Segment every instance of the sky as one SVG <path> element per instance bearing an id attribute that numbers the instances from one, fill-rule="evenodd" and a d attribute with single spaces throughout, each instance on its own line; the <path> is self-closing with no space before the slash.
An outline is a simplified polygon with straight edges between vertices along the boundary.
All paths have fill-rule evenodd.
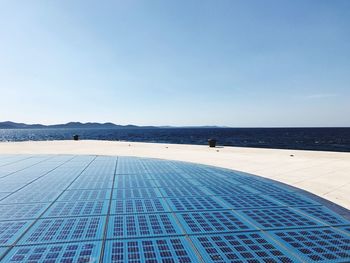
<path id="1" fill-rule="evenodd" d="M 219 0 L 176 0 L 114 1 L 66 0 L 36 1 L 0 0 L 0 121 L 52 124 L 72 121 L 91 122 L 113 122 L 119 124 L 188 126 L 197 125 L 214 125 L 236 127 L 313 127 L 350 126 L 350 1 L 330 0 Z"/>

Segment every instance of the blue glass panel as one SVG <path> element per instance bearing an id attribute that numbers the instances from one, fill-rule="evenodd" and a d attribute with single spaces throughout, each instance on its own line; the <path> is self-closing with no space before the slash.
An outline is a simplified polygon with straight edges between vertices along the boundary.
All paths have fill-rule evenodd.
<path id="1" fill-rule="evenodd" d="M 350 236 L 335 229 L 331 228 L 318 228 L 314 229 L 308 229 L 284 230 L 272 232 L 274 237 L 291 251 L 296 252 L 306 262 L 350 262 Z"/>
<path id="2" fill-rule="evenodd" d="M 222 263 L 227 262 L 279 262 L 288 263 L 301 262 L 293 257 L 290 252 L 286 251 L 270 238 L 266 237 L 264 234 L 257 232 L 251 233 L 227 234 L 215 235 L 195 236 L 191 237 L 200 254 L 203 258 L 205 262 L 218 262 Z"/>
<path id="3" fill-rule="evenodd" d="M 0 222 L 0 246 L 4 246 L 11 245 L 22 235 L 25 230 L 27 230 L 30 225 L 34 221 L 26 221 L 20 220 L 22 221 L 6 221 Z"/>
<path id="4" fill-rule="evenodd" d="M 21 239 L 19 242 L 23 245 L 42 243 L 65 242 L 87 240 L 94 240 L 103 238 L 103 228 L 105 223 L 106 217 L 75 217 L 73 218 L 65 218 L 45 219 L 41 219 L 37 221 Z"/>
<path id="5" fill-rule="evenodd" d="M 47 263 L 62 262 L 98 262 L 99 260 L 102 242 L 81 242 L 77 243 L 57 244 L 46 245 L 18 246 L 11 249 L 2 262 L 34 262 L 43 262 Z"/>
<path id="6" fill-rule="evenodd" d="M 193 251 L 191 246 L 185 238 L 181 237 L 168 237 L 164 238 L 133 239 L 107 241 L 106 243 L 103 263 L 113 262 L 116 263 L 130 263 L 155 262 L 173 263 L 180 262 L 184 263 L 195 262 L 200 262 Z"/>
<path id="7" fill-rule="evenodd" d="M 182 232 L 171 213 L 166 213 L 164 214 L 150 214 L 128 215 L 121 215 L 111 216 L 109 219 L 108 233 L 107 238 L 119 238 L 142 237 L 162 236 L 177 235 L 182 234 Z"/>

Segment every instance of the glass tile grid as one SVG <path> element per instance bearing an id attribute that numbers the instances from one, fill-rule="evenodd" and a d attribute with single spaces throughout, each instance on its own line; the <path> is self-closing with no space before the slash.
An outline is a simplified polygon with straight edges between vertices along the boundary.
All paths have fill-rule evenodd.
<path id="1" fill-rule="evenodd" d="M 82 190 L 70 190 L 64 191 L 62 195 L 57 199 L 57 202 L 69 202 L 84 201 L 105 200 L 109 200 L 110 198 L 111 190 L 109 189 L 84 189 Z"/>
<path id="2" fill-rule="evenodd" d="M 32 256 L 33 262 L 73 262 L 95 260 L 95 257 L 78 259 L 79 250 L 85 244 L 96 243 L 95 252 L 89 252 L 89 245 L 83 253 L 96 255 L 96 262 L 103 259 L 105 263 L 112 254 L 118 258 L 121 250 L 131 247 L 125 254 L 125 262 L 137 262 L 146 258 L 152 261 L 176 262 L 176 256 L 185 255 L 181 260 L 185 262 L 258 262 L 262 260 L 272 262 L 350 262 L 348 240 L 343 238 L 350 236 L 350 222 L 299 192 L 279 184 L 240 172 L 194 164 L 128 157 L 121 157 L 118 163 L 114 186 L 113 181 L 116 157 L 110 158 L 91 156 L 42 156 L 42 163 L 30 166 L 22 171 L 0 179 L 0 186 L 13 186 L 15 190 L 23 188 L 0 199 L 0 253 L 8 246 L 12 248 L 0 262 L 5 262 L 22 248 L 28 248 L 18 258 L 26 259 Z M 276 233 L 289 235 L 290 231 L 321 231 L 321 234 L 304 234 L 308 237 L 303 249 L 309 244 L 312 251 L 321 251 L 323 258 L 309 257 L 310 251 L 288 246 L 289 239 L 284 243 L 276 237 Z M 199 238 L 213 238 L 205 249 L 194 241 Z M 52 246 L 63 246 L 59 250 L 64 252 L 49 251 Z M 58 165 L 62 165 L 51 172 L 43 175 L 44 171 Z M 112 188 L 113 193 L 107 226 L 108 210 Z M 339 246 L 340 250 L 332 248 L 323 253 L 331 244 Z M 169 243 L 170 239 L 180 239 L 174 243 L 174 247 Z M 315 242 L 318 246 L 309 242 L 318 238 L 325 239 Z M 66 248 L 76 243 L 78 247 Z M 343 242 L 337 244 L 336 237 Z M 160 251 L 156 240 L 164 240 L 159 242 Z M 33 164 L 39 159 L 33 158 Z M 325 230 L 334 231 L 325 234 Z M 195 255 L 187 257 L 185 253 Z M 327 235 L 333 237 L 326 240 Z M 277 243 L 270 237 L 276 238 Z M 185 247 L 184 251 L 179 243 Z"/>
<path id="3" fill-rule="evenodd" d="M 163 188 L 172 187 L 193 187 L 197 185 L 195 184 L 194 184 L 192 180 L 176 178 L 177 179 L 169 178 L 159 178 L 154 180 L 156 188 L 157 187 L 165 187 Z"/>
<path id="4" fill-rule="evenodd" d="M 319 221 L 323 222 L 325 224 L 332 226 L 350 225 L 350 222 L 339 216 L 327 208 L 323 206 L 312 206 L 308 207 L 294 207 L 294 210 L 297 210 L 305 214 L 310 217 L 314 218 Z"/>
<path id="5" fill-rule="evenodd" d="M 220 234 L 201 236 L 191 236 L 191 239 L 199 251 L 200 255 L 204 258 L 204 262 L 219 262 L 217 263 L 234 262 L 278 262 L 289 263 L 300 262 L 300 260 L 294 257 L 291 253 L 280 246 L 276 242 L 259 232 L 255 232 L 251 233 L 225 234 Z"/>
<path id="6" fill-rule="evenodd" d="M 211 176 L 212 177 L 208 177 L 200 178 L 202 177 L 196 178 L 198 177 L 191 178 L 194 180 L 198 181 L 198 184 L 200 184 L 204 186 L 210 186 L 214 185 L 223 186 L 234 186 L 239 184 L 240 183 L 236 183 L 232 180 L 230 180 L 226 178 L 216 177 L 218 178 Z"/>
<path id="7" fill-rule="evenodd" d="M 120 189 L 114 189 L 112 197 L 114 199 L 123 199 L 142 198 L 156 198 L 163 197 L 157 188 L 122 188 Z"/>
<path id="8" fill-rule="evenodd" d="M 217 195 L 251 195 L 258 194 L 258 192 L 256 190 L 252 189 L 247 186 L 243 185 L 217 185 L 214 183 L 213 182 L 212 186 L 205 186 L 206 188 L 214 194 Z"/>
<path id="9" fill-rule="evenodd" d="M 249 183 L 249 180 L 252 180 L 247 178 L 245 184 L 249 184 L 249 187 L 254 189 L 260 193 L 265 194 L 269 194 L 274 193 L 278 194 L 280 193 L 293 192 L 293 190 L 287 187 L 283 187 L 279 185 L 271 183 L 262 183 L 264 182 L 258 183 Z M 239 179 L 234 179 L 237 180 Z"/>
<path id="10" fill-rule="evenodd" d="M 0 179 L 7 177 L 11 175 L 15 174 L 15 173 L 25 169 L 28 169 L 48 159 L 48 156 L 44 157 L 37 156 L 39 157 L 33 157 L 32 155 L 32 157 L 21 160 L 17 162 L 13 162 L 6 165 L 1 166 L 0 169 Z"/>
<path id="11" fill-rule="evenodd" d="M 110 213 L 113 214 L 127 214 L 150 213 L 154 213 L 171 212 L 171 211 L 168 206 L 164 199 L 159 198 L 157 199 L 120 199 L 112 200 L 111 205 L 111 209 Z"/>
<path id="12" fill-rule="evenodd" d="M 163 237 L 161 238 L 133 239 L 119 240 L 106 241 L 104 256 L 103 261 L 105 263 L 113 262 L 114 263 L 141 263 L 145 262 L 154 263 L 158 262 L 171 263 L 181 262 L 183 263 L 198 262 L 201 260 L 197 257 L 188 241 L 183 237 Z"/>
<path id="13" fill-rule="evenodd" d="M 299 195 L 295 193 L 280 193 L 278 194 L 273 194 L 265 195 L 272 199 L 280 203 L 285 206 L 309 206 L 318 205 L 320 204 L 314 201 L 309 198 Z"/>
<path id="14" fill-rule="evenodd" d="M 53 201 L 59 196 L 61 192 L 55 191 L 44 191 L 46 192 L 40 191 L 30 191 L 23 189 L 10 195 L 0 201 L 0 204 L 12 204 L 23 203 L 27 204 L 32 203 L 52 202 Z"/>
<path id="15" fill-rule="evenodd" d="M 215 210 L 229 209 L 229 207 L 222 204 L 217 200 L 210 196 L 195 196 L 191 197 L 187 197 L 171 198 L 167 198 L 167 201 L 173 212 L 190 211 L 213 210 Z"/>
<path id="16" fill-rule="evenodd" d="M 45 213 L 41 218 L 54 217 L 69 217 L 82 216 L 107 215 L 109 203 L 109 200 L 99 200 L 95 201 L 87 201 L 65 202 L 55 202 Z"/>
<path id="17" fill-rule="evenodd" d="M 88 241 L 81 242 L 62 244 L 44 244 L 40 245 L 20 246 L 16 246 L 4 257 L 3 262 L 17 262 L 15 263 L 24 262 L 32 263 L 37 262 L 43 262 L 47 263 L 62 262 L 68 263 L 69 262 L 79 262 L 94 263 L 99 262 L 100 254 L 101 252 L 102 242 L 94 241 L 96 242 Z"/>
<path id="18" fill-rule="evenodd" d="M 208 211 L 206 212 L 177 213 L 176 216 L 178 217 L 181 224 L 184 228 L 187 234 L 204 234 L 213 233 L 232 232 L 236 232 L 258 230 L 258 228 L 253 225 L 246 220 L 242 217 L 232 211 Z"/>
<path id="19" fill-rule="evenodd" d="M 143 178 L 133 178 L 131 179 L 121 176 L 117 177 L 116 178 L 114 188 L 119 188 L 117 189 L 124 188 L 149 188 L 156 187 L 155 183 L 151 180 Z"/>
<path id="20" fill-rule="evenodd" d="M 122 174 L 144 174 L 146 173 L 145 168 L 141 160 L 142 159 L 130 157 L 119 157 L 118 160 L 118 164 L 116 169 L 116 173 L 117 175 Z"/>
<path id="21" fill-rule="evenodd" d="M 143 237 L 149 237 L 164 236 L 179 235 L 183 234 L 183 233 L 172 214 L 170 213 L 165 213 L 163 214 L 148 214 L 126 215 L 114 215 L 109 217 L 107 238 L 120 238 Z"/>
<path id="22" fill-rule="evenodd" d="M 22 220 L 18 221 L 4 221 L 0 222 L 0 246 L 8 246 L 13 244 L 22 234 L 33 222 L 34 221 L 28 220 Z"/>
<path id="23" fill-rule="evenodd" d="M 113 184 L 113 181 L 111 180 L 95 181 L 97 180 L 87 180 L 81 179 L 76 181 L 71 185 L 69 186 L 68 190 L 90 189 L 108 189 L 112 188 Z"/>
<path id="24" fill-rule="evenodd" d="M 259 229 L 265 230 L 274 229 L 284 229 L 293 228 L 306 227 L 325 226 L 326 225 L 314 219 L 287 207 L 282 207 L 280 208 L 273 208 L 257 209 L 241 210 L 235 211 L 239 214 L 243 216 L 243 217 L 259 227 Z"/>
<path id="25" fill-rule="evenodd" d="M 329 228 L 300 229 L 292 230 L 285 230 L 269 232 L 271 235 L 289 250 L 294 252 L 306 262 L 350 262 L 350 235 L 347 235 L 336 229 L 327 227 Z"/>
<path id="26" fill-rule="evenodd" d="M 102 239 L 103 235 L 103 228 L 106 220 L 105 216 L 95 217 L 84 217 L 62 218 L 39 219 L 20 240 L 18 244 L 25 245 L 32 244 L 65 242 L 78 241 L 95 240 Z"/>
<path id="27" fill-rule="evenodd" d="M 170 197 L 182 197 L 201 196 L 209 196 L 214 195 L 214 193 L 207 189 L 203 187 L 186 187 L 170 188 L 166 187 L 168 188 L 159 188 L 160 191 L 165 198 Z"/>
<path id="28" fill-rule="evenodd" d="M 259 195 L 232 195 L 228 196 L 218 196 L 216 197 L 226 203 L 228 207 L 235 210 L 240 209 L 264 208 L 271 207 L 277 207 L 281 206 L 281 203 L 276 200 L 272 199 L 267 196 Z"/>
<path id="29" fill-rule="evenodd" d="M 31 219 L 35 219 L 39 217 L 45 209 L 47 209 L 50 204 L 51 203 L 33 203 L 29 204 L 10 204 L 0 205 L 0 221 L 16 220 Z"/>

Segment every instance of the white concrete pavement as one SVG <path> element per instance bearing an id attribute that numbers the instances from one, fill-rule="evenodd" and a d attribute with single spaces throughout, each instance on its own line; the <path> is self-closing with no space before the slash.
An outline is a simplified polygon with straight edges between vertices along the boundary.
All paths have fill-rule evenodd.
<path id="1" fill-rule="evenodd" d="M 82 141 L 54 141 L 4 142 L 0 143 L 0 154 L 75 154 L 114 155 L 148 157 L 192 162 L 205 164 L 237 170 L 250 173 L 275 180 L 305 190 L 337 204 L 345 208 L 350 209 L 350 153 L 327 152 L 311 151 L 266 149 L 231 147 L 224 147 L 210 148 L 206 146 L 169 144 L 145 143 L 106 141 L 80 140 Z"/>

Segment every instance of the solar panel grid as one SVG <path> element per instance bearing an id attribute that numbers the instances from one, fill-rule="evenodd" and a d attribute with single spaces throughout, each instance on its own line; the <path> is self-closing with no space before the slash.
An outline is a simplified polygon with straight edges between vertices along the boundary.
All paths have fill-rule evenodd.
<path id="1" fill-rule="evenodd" d="M 11 185 L 10 184 L 26 185 L 32 182 L 41 177 L 49 172 L 50 171 L 46 170 L 44 171 L 24 171 L 16 173 L 6 177 L 0 178 L 1 183 L 2 181 L 2 185 L 5 184 Z"/>
<path id="2" fill-rule="evenodd" d="M 182 174 L 175 165 L 171 162 L 170 161 L 165 163 L 166 162 L 158 161 L 154 161 L 150 159 L 143 161 L 143 166 L 145 167 L 145 171 L 148 173 L 150 173 L 153 175 L 163 175 L 173 174 L 180 175 L 181 177 Z"/>
<path id="3" fill-rule="evenodd" d="M 191 187 L 195 186 L 192 182 L 192 181 L 185 179 L 176 178 L 176 180 L 169 178 L 157 178 L 159 179 L 155 179 L 155 183 L 157 187 Z"/>
<path id="4" fill-rule="evenodd" d="M 79 179 L 81 180 L 76 181 L 71 185 L 70 185 L 68 189 L 70 190 L 83 189 L 103 189 L 112 188 L 113 182 L 112 180 L 105 180 L 101 181 L 89 180 Z"/>
<path id="5" fill-rule="evenodd" d="M 118 174 L 115 179 L 118 181 L 131 180 L 146 180 L 153 179 L 153 175 L 148 173 L 144 173 L 142 174 Z"/>
<path id="6" fill-rule="evenodd" d="M 21 220 L 19 221 L 4 221 L 0 222 L 0 246 L 7 246 L 11 245 L 19 238 L 23 231 L 27 229 L 33 221 L 27 220 Z"/>
<path id="7" fill-rule="evenodd" d="M 156 198 L 161 197 L 161 194 L 157 188 L 121 188 L 119 189 L 114 189 L 113 195 L 112 198 L 115 199 L 119 199 L 142 198 Z"/>
<path id="8" fill-rule="evenodd" d="M 100 255 L 101 243 L 103 242 L 82 242 L 78 243 L 56 244 L 49 245 L 43 244 L 44 245 L 22 246 L 16 247 L 11 250 L 8 255 L 4 258 L 4 262 L 29 262 L 27 263 L 42 262 L 49 263 L 62 262 L 66 263 L 71 262 L 77 262 L 81 263 L 83 262 L 90 263 L 97 262 Z"/>
<path id="9" fill-rule="evenodd" d="M 82 190 L 70 190 L 64 191 L 62 195 L 57 199 L 57 202 L 74 201 L 82 201 L 103 200 L 109 200 L 111 191 L 110 189 L 86 189 Z"/>
<path id="10" fill-rule="evenodd" d="M 97 176 L 91 175 L 80 175 L 79 178 L 78 182 L 79 181 L 105 181 L 103 182 L 107 181 L 107 182 L 109 181 L 113 181 L 113 174 L 104 174 L 102 175 L 95 175 Z"/>
<path id="11" fill-rule="evenodd" d="M 213 195 L 213 193 L 203 187 L 182 187 L 178 188 L 159 188 L 160 191 L 164 197 L 177 197 L 196 196 L 208 196 Z"/>
<path id="12" fill-rule="evenodd" d="M 249 187 L 254 189 L 260 192 L 260 193 L 267 194 L 275 193 L 277 194 L 281 193 L 292 192 L 293 190 L 289 188 L 280 186 L 274 185 L 270 183 L 256 183 L 252 184 L 249 184 Z"/>
<path id="13" fill-rule="evenodd" d="M 0 221 L 15 220 L 31 219 L 35 219 L 48 207 L 50 203 L 33 203 L 31 204 L 14 204 L 0 205 Z"/>
<path id="14" fill-rule="evenodd" d="M 236 176 L 235 175 L 234 180 L 242 184 L 256 185 L 257 184 L 265 184 L 266 182 L 263 178 L 259 178 L 247 175 L 248 174 L 243 174 L 245 175 Z"/>
<path id="15" fill-rule="evenodd" d="M 231 211 L 211 211 L 209 212 L 202 212 L 182 213 L 176 214 L 180 220 L 180 222 L 185 229 L 187 234 L 206 234 L 210 233 L 231 232 L 236 232 L 252 230 L 259 230 L 243 218 L 236 214 Z"/>
<path id="16" fill-rule="evenodd" d="M 9 204 L 24 203 L 28 204 L 29 203 L 50 202 L 54 201 L 59 195 L 61 193 L 57 191 L 49 191 L 45 192 L 41 191 L 28 191 L 31 189 L 27 189 L 25 190 L 23 189 L 10 195 L 0 201 L 0 204 Z"/>
<path id="17" fill-rule="evenodd" d="M 215 185 L 222 186 L 230 186 L 234 187 L 238 184 L 236 184 L 230 180 L 229 180 L 225 178 L 218 178 L 213 177 L 209 178 L 194 178 L 192 179 L 197 179 L 202 185 L 209 186 Z"/>
<path id="18" fill-rule="evenodd" d="M 289 249 L 293 251 L 297 251 L 298 255 L 302 257 L 307 262 L 349 262 L 350 256 L 350 236 L 340 232 L 332 228 L 319 228 L 315 229 L 304 229 L 277 231 L 272 232 L 273 236 Z"/>
<path id="19" fill-rule="evenodd" d="M 118 164 L 116 170 L 116 174 L 144 174 L 145 172 L 145 168 L 142 162 L 142 161 L 139 160 L 135 158 L 129 157 L 119 157 L 118 162 Z"/>
<path id="20" fill-rule="evenodd" d="M 103 261 L 105 263 L 109 262 L 118 263 L 140 263 L 144 262 L 153 263 L 159 262 L 170 263 L 175 263 L 180 262 L 182 263 L 199 262 L 199 261 L 186 239 L 182 237 L 168 237 L 164 238 L 133 239 L 106 241 L 106 250 Z"/>
<path id="21" fill-rule="evenodd" d="M 239 209 L 256 208 L 277 207 L 282 205 L 278 202 L 268 198 L 267 196 L 257 195 L 232 195 L 230 196 L 223 196 L 217 197 L 224 201 L 230 208 L 235 210 Z"/>
<path id="22" fill-rule="evenodd" d="M 200 178 L 214 178 L 212 177 L 219 178 L 223 178 L 230 179 L 235 177 L 233 176 L 232 175 L 232 171 L 231 174 L 227 173 L 227 171 L 223 171 L 218 168 L 217 167 L 214 171 L 212 168 L 213 167 L 205 166 L 193 173 L 190 173 L 191 177 Z"/>
<path id="23" fill-rule="evenodd" d="M 163 199 L 119 199 L 115 200 L 112 200 L 111 207 L 111 214 L 124 214 L 145 213 L 155 213 L 170 212 L 169 208 Z"/>
<path id="24" fill-rule="evenodd" d="M 290 228 L 322 226 L 324 224 L 304 215 L 296 212 L 296 211 L 286 207 L 281 208 L 256 209 L 244 210 L 240 210 L 236 212 L 241 215 L 248 220 L 258 226 L 261 230 L 278 229 L 285 229 Z"/>
<path id="25" fill-rule="evenodd" d="M 116 160 L 114 160 L 110 163 L 108 163 L 106 164 L 102 162 L 94 161 L 92 165 L 82 172 L 81 176 L 84 177 L 93 177 L 97 176 L 100 177 L 107 176 L 111 176 L 113 177 L 115 169 L 115 164 Z"/>
<path id="26" fill-rule="evenodd" d="M 27 168 L 28 169 L 37 164 L 38 164 L 43 161 L 48 159 L 48 157 L 33 157 L 32 155 L 32 157 L 21 160 L 17 162 L 12 162 L 8 164 L 4 165 L 0 167 L 0 178 L 6 177 L 9 175 Z"/>
<path id="27" fill-rule="evenodd" d="M 105 220 L 105 216 L 95 217 L 82 217 L 62 218 L 40 219 L 37 221 L 21 239 L 19 243 L 22 245 L 33 244 L 48 243 L 65 242 L 78 241 L 95 240 L 102 239 L 102 233 Z"/>
<path id="28" fill-rule="evenodd" d="M 294 193 L 280 193 L 278 194 L 269 194 L 268 197 L 271 198 L 272 198 L 283 205 L 290 206 L 308 206 L 319 205 L 319 204 L 306 197 L 303 197 Z"/>
<path id="29" fill-rule="evenodd" d="M 115 188 L 150 188 L 154 187 L 154 184 L 152 180 L 150 180 L 142 178 L 129 179 L 122 177 L 117 177 L 117 178 L 115 181 Z"/>
<path id="30" fill-rule="evenodd" d="M 253 195 L 257 193 L 255 190 L 249 188 L 242 185 L 232 185 L 228 184 L 220 185 L 211 184 L 212 186 L 209 185 L 205 186 L 208 190 L 210 190 L 213 194 L 218 195 Z"/>
<path id="31" fill-rule="evenodd" d="M 42 192 L 46 192 L 48 188 L 49 189 L 55 189 L 55 191 L 62 191 L 67 188 L 68 185 L 73 181 L 74 177 L 72 178 L 73 177 L 66 178 L 64 177 L 59 180 L 57 178 L 53 180 L 49 180 L 52 178 L 45 178 L 46 179 L 44 180 L 40 180 L 44 178 L 41 178 L 37 181 L 29 185 L 27 185 L 23 191 L 29 191 Z"/>
<path id="32" fill-rule="evenodd" d="M 349 223 L 350 222 L 340 217 L 336 214 L 328 209 L 322 206 L 313 206 L 311 207 L 298 207 L 294 208 L 309 216 L 314 218 L 317 220 L 324 222 L 324 224 L 327 224 L 333 226 L 344 225 L 348 225 Z"/>
<path id="33" fill-rule="evenodd" d="M 65 202 L 55 202 L 45 213 L 42 217 L 44 218 L 49 217 L 64 217 L 83 216 L 106 215 L 108 210 L 109 200 L 99 200 L 97 201 L 87 201 Z"/>
<path id="34" fill-rule="evenodd" d="M 176 162 L 175 165 L 176 168 L 184 173 L 193 175 L 198 174 L 210 174 L 210 171 L 207 170 L 205 166 L 201 165 L 188 163 L 180 162 Z"/>
<path id="35" fill-rule="evenodd" d="M 171 198 L 167 198 L 169 204 L 172 210 L 177 212 L 180 211 L 190 211 L 211 210 L 215 210 L 228 209 L 228 207 L 223 205 L 210 196 L 194 196 L 192 197 L 187 197 Z"/>
<path id="36" fill-rule="evenodd" d="M 281 185 L 243 173 L 193 164 L 127 157 L 119 157 L 114 186 L 113 181 L 116 162 L 116 157 L 98 157 L 87 167 L 93 156 L 78 156 L 63 165 L 0 201 L 0 261 L 5 262 L 164 262 L 289 262 L 348 262 L 350 248 L 349 244 L 350 227 L 330 228 L 326 226 L 350 226 L 350 222 L 322 206 L 317 202 Z M 32 178 L 38 178 L 37 172 L 66 161 L 73 156 L 65 156 L 65 158 L 47 158 L 52 164 L 43 164 L 36 169 L 26 170 L 17 176 L 3 178 L 5 182 L 26 182 Z M 298 242 L 293 239 L 302 241 L 302 247 L 293 247 Z M 299 232 L 290 239 L 290 231 Z M 8 252 L 4 246 L 15 246 Z M 311 234 L 306 231 L 319 231 Z M 54 203 L 45 211 L 52 201 Z M 105 183 L 111 184 L 104 188 Z M 4 259 L 1 254 L 6 252 Z M 23 226 L 15 224 L 22 222 Z"/>
<path id="37" fill-rule="evenodd" d="M 148 214 L 126 215 L 116 215 L 110 216 L 108 228 L 108 233 L 107 238 L 120 238 L 143 237 L 168 236 L 175 235 L 179 235 L 183 234 L 181 230 L 176 222 L 174 217 L 168 213 L 162 214 Z"/>
<path id="38" fill-rule="evenodd" d="M 161 179 L 174 180 L 178 180 L 178 179 L 182 180 L 186 180 L 191 181 L 188 179 L 192 179 L 190 177 L 184 174 L 176 173 L 156 173 L 158 174 L 149 173 L 152 175 L 152 179 L 155 180 Z"/>
<path id="39" fill-rule="evenodd" d="M 191 237 L 195 245 L 199 250 L 200 253 L 203 257 L 205 262 L 218 262 L 222 263 L 227 262 L 280 262 L 287 263 L 300 262 L 277 244 L 271 239 L 264 236 L 261 233 L 256 232 L 252 233 L 228 234 L 215 235 L 197 236 Z"/>

